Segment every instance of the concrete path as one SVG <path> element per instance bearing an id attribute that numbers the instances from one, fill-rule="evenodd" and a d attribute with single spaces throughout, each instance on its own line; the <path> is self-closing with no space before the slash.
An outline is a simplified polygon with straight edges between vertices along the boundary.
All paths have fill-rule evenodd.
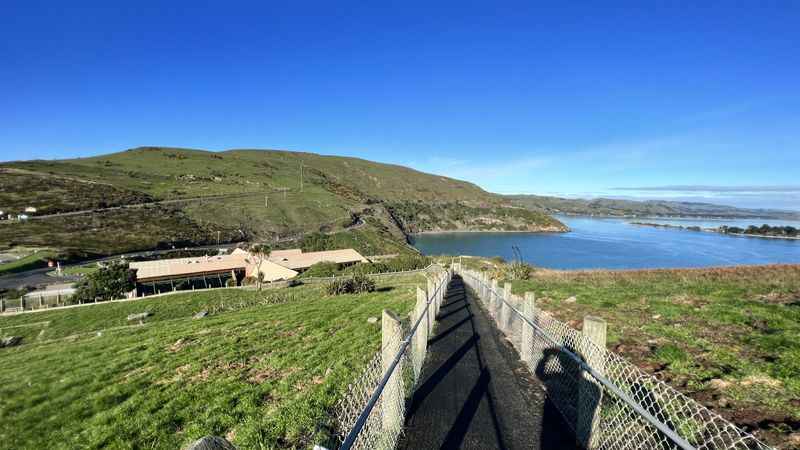
<path id="1" fill-rule="evenodd" d="M 440 311 L 435 335 L 429 341 L 429 351 L 419 383 L 407 411 L 406 432 L 397 448 L 412 450 L 439 449 L 509 449 L 575 449 L 574 437 L 543 391 L 541 383 L 530 375 L 511 346 L 494 326 L 477 300 L 467 296 L 462 280 L 456 275 L 450 285 L 448 294 Z"/>

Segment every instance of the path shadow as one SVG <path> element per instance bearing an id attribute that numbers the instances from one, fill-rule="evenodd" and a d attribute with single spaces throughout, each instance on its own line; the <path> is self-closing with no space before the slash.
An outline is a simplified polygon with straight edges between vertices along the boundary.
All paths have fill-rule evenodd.
<path id="1" fill-rule="evenodd" d="M 496 421 L 496 415 L 491 404 L 491 400 L 488 396 L 491 377 L 490 373 L 486 368 L 482 368 L 480 376 L 474 385 L 457 416 L 451 428 L 448 432 L 440 448 L 441 450 L 458 449 L 460 447 L 483 398 L 486 397 L 490 404 L 492 411 L 492 415 L 495 420 L 495 425 L 497 445 L 497 449 L 505 450 L 505 446 L 502 441 L 499 434 L 499 427 Z"/>
<path id="2" fill-rule="evenodd" d="M 463 326 L 472 320 L 473 314 L 470 312 L 468 316 L 444 330 L 438 333 L 433 337 L 428 340 L 428 346 L 431 346 L 459 328 Z"/>
<path id="3" fill-rule="evenodd" d="M 425 399 L 447 375 L 470 350 L 477 345 L 477 341 L 481 338 L 477 335 L 473 335 L 458 348 L 445 362 L 441 364 L 431 376 L 427 378 L 425 382 L 416 389 L 411 400 L 411 405 L 406 413 L 407 417 L 412 416 L 417 409 L 421 406 Z"/>

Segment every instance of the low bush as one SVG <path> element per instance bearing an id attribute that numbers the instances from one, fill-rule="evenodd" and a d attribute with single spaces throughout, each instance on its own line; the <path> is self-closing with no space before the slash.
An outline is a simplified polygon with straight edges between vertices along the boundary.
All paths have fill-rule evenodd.
<path id="1" fill-rule="evenodd" d="M 136 287 L 136 271 L 129 268 L 128 263 L 117 263 L 115 262 L 92 273 L 85 276 L 77 285 L 75 294 L 72 300 L 87 302 L 97 300 L 109 300 L 122 298 Z"/>
<path id="2" fill-rule="evenodd" d="M 331 277 L 339 274 L 340 270 L 340 264 L 333 262 L 322 261 L 311 266 L 304 272 L 303 271 L 302 277 L 306 278 L 313 277 Z"/>
<path id="3" fill-rule="evenodd" d="M 352 277 L 334 280 L 326 286 L 326 291 L 328 295 L 336 295 L 372 292 L 375 290 L 376 286 L 374 281 L 366 275 L 361 273 L 355 273 Z"/>
<path id="4" fill-rule="evenodd" d="M 511 280 L 528 280 L 533 272 L 533 267 L 527 263 L 519 262 L 515 262 L 515 263 L 505 266 L 504 271 L 505 278 Z"/>

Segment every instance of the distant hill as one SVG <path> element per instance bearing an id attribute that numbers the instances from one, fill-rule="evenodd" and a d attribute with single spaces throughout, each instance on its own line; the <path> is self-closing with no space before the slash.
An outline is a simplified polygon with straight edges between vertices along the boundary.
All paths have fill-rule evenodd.
<path id="1" fill-rule="evenodd" d="M 566 230 L 564 226 L 546 214 L 511 206 L 502 196 L 486 192 L 474 184 L 442 176 L 428 174 L 401 166 L 377 163 L 361 159 L 275 150 L 233 150 L 221 152 L 174 148 L 144 147 L 96 157 L 51 161 L 19 161 L 0 164 L 0 210 L 17 213 L 30 206 L 37 208 L 36 215 L 53 215 L 48 218 L 19 223 L 6 222 L 0 225 L 0 241 L 10 245 L 41 246 L 99 254 L 106 254 L 143 249 L 257 239 L 287 242 L 315 232 L 336 236 L 331 242 L 351 244 L 370 254 L 410 251 L 404 242 L 408 232 L 452 229 L 489 230 Z M 464 214 L 478 216 L 481 220 L 472 220 Z"/>
<path id="2" fill-rule="evenodd" d="M 548 196 L 526 195 L 509 195 L 505 197 L 514 205 L 541 211 L 550 214 L 587 215 L 622 217 L 693 217 L 738 219 L 757 218 L 765 218 L 787 220 L 800 220 L 800 212 L 787 211 L 770 209 L 750 209 L 704 203 L 653 200 L 641 201 L 601 198 L 593 199 L 568 199 Z"/>

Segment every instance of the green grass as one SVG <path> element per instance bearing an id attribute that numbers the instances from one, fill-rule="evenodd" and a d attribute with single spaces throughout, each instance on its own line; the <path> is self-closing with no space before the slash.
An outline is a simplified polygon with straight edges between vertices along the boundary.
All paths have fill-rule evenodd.
<path id="1" fill-rule="evenodd" d="M 75 276 L 76 275 L 81 276 L 90 274 L 98 271 L 100 267 L 96 264 L 89 265 L 85 265 L 71 266 L 62 269 L 63 274 Z"/>
<path id="2" fill-rule="evenodd" d="M 14 261 L 8 262 L 4 264 L 0 264 L 0 275 L 19 272 L 44 267 L 47 265 L 47 260 L 56 256 L 55 252 L 48 250 L 40 250 Z"/>
<path id="3" fill-rule="evenodd" d="M 680 270 L 605 271 L 537 271 L 532 280 L 513 282 L 514 293 L 536 292 L 537 305 L 578 328 L 584 315 L 599 315 L 608 321 L 609 347 L 651 372 L 656 372 L 676 387 L 703 402 L 712 402 L 711 407 L 741 425 L 757 428 L 759 422 L 776 422 L 772 430 L 761 430 L 764 438 L 776 444 L 786 439 L 786 431 L 780 431 L 780 424 L 800 420 L 800 310 L 800 265 Z M 710 381 L 717 379 L 730 383 L 724 389 L 716 389 Z M 717 407 L 715 402 L 720 398 L 728 399 L 729 406 Z M 575 303 L 563 302 L 572 295 L 578 297 Z"/>
<path id="4" fill-rule="evenodd" d="M 0 226 L 0 241 L 16 245 L 45 246 L 60 249 L 77 249 L 103 255 L 151 248 L 178 242 L 178 246 L 216 242 L 217 231 L 222 234 L 222 240 L 282 240 L 302 233 L 343 231 L 345 218 L 357 212 L 367 224 L 363 230 L 371 235 L 345 231 L 352 236 L 338 240 L 363 243 L 361 250 L 392 254 L 405 246 L 405 236 L 401 229 L 419 231 L 466 226 L 475 229 L 525 229 L 545 223 L 558 225 L 557 221 L 541 213 L 507 207 L 507 201 L 472 184 L 399 166 L 382 164 L 354 158 L 327 156 L 300 152 L 249 150 L 218 152 L 184 149 L 146 147 L 97 157 L 55 161 L 20 161 L 0 164 L 0 183 L 12 184 L 16 187 L 0 194 L 0 200 L 15 206 L 34 206 L 45 212 L 78 210 L 155 200 L 191 199 L 230 194 L 249 194 L 235 198 L 195 200 L 148 209 L 115 212 Z M 427 205 L 425 220 L 417 221 L 402 215 L 400 225 L 386 212 L 385 203 L 415 201 Z M 301 167 L 303 183 L 300 191 Z"/>
<path id="5" fill-rule="evenodd" d="M 7 448 L 180 448 L 206 434 L 227 436 L 240 448 L 306 448 L 327 438 L 332 405 L 380 345 L 380 327 L 366 322 L 387 307 L 405 316 L 414 304 L 414 284 L 423 282 L 419 276 L 379 280 L 381 291 L 369 294 L 327 297 L 319 285 L 264 291 L 226 290 L 181 294 L 146 300 L 83 307 L 0 318 L 0 334 L 23 335 L 24 345 L 0 351 L 0 442 Z M 126 315 L 147 310 L 153 313 L 144 325 L 128 325 Z M 203 308 L 216 312 L 206 318 L 194 321 L 190 316 Z"/>

